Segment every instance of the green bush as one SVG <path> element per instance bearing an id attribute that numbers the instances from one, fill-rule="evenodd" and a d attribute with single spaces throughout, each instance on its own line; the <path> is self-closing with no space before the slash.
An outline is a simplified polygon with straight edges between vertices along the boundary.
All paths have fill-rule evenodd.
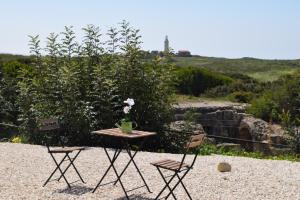
<path id="1" fill-rule="evenodd" d="M 292 75 L 287 75 L 282 77 L 277 81 L 272 83 L 269 89 L 268 89 L 259 97 L 255 99 L 251 102 L 251 106 L 248 108 L 248 112 L 252 114 L 257 117 L 261 118 L 267 121 L 272 120 L 276 122 L 280 122 L 278 113 L 282 113 L 282 110 L 289 111 L 291 115 L 291 120 L 295 120 L 299 116 L 300 102 L 300 73 L 296 73 Z"/>
<path id="2" fill-rule="evenodd" d="M 248 103 L 252 100 L 255 95 L 251 92 L 240 91 L 236 91 L 236 92 L 231 93 L 229 97 L 230 100 L 237 102 L 244 103 Z"/>
<path id="3" fill-rule="evenodd" d="M 19 108 L 17 100 L 19 94 L 18 87 L 18 80 L 19 70 L 23 68 L 30 68 L 29 66 L 16 61 L 8 61 L 0 64 L 0 129 L 1 135 L 0 133 L 0 138 L 2 137 L 9 138 L 17 132 L 16 126 L 20 123 L 18 122 Z"/>
<path id="4" fill-rule="evenodd" d="M 27 143 L 28 141 L 25 135 L 22 134 L 17 136 L 12 137 L 11 142 L 14 143 Z"/>
<path id="5" fill-rule="evenodd" d="M 168 123 L 171 118 L 171 105 L 173 90 L 171 82 L 172 78 L 170 65 L 160 60 L 153 60 L 145 62 L 140 46 L 140 36 L 137 30 L 131 28 L 127 22 L 122 22 L 121 27 L 108 30 L 108 41 L 104 42 L 98 27 L 89 25 L 83 29 L 84 37 L 81 42 L 77 42 L 72 27 L 65 27 L 65 31 L 60 35 L 52 34 L 47 38 L 46 48 L 40 47 L 40 40 L 38 36 L 32 36 L 30 42 L 32 69 L 22 68 L 19 75 L 18 87 L 19 93 L 18 103 L 20 110 L 19 117 L 21 132 L 26 134 L 30 142 L 41 143 L 44 137 L 37 133 L 38 119 L 50 117 L 57 117 L 61 121 L 64 136 L 68 138 L 69 145 L 94 145 L 98 139 L 90 134 L 92 130 L 110 128 L 123 117 L 123 101 L 128 98 L 133 98 L 136 103 L 131 112 L 131 118 L 138 123 L 139 129 L 162 132 L 164 125 Z M 149 147 L 154 148 L 162 143 L 158 139 Z M 42 54 L 42 49 L 47 49 Z"/>
<path id="6" fill-rule="evenodd" d="M 220 85 L 227 85 L 233 82 L 233 79 L 220 73 L 197 67 L 178 67 L 176 70 L 176 87 L 179 93 L 191 95 L 198 96 L 203 93 L 207 90 L 211 88 L 213 88 Z"/>
<path id="7" fill-rule="evenodd" d="M 272 98 L 270 93 L 265 93 L 264 95 L 256 99 L 255 99 L 251 102 L 251 106 L 247 108 L 247 112 L 254 115 L 254 116 L 262 119 L 266 121 L 270 121 L 271 119 L 276 121 L 276 115 L 273 114 L 278 111 L 278 103 L 275 102 Z"/>
<path id="8" fill-rule="evenodd" d="M 229 96 L 229 100 L 230 99 L 235 101 L 248 103 L 255 97 L 257 97 L 264 91 L 268 88 L 269 83 L 263 83 L 259 82 L 248 76 L 239 74 L 229 74 L 229 76 L 235 80 L 235 81 L 231 83 L 231 84 L 218 86 L 206 91 L 205 96 L 214 98 L 217 97 L 224 97 Z"/>

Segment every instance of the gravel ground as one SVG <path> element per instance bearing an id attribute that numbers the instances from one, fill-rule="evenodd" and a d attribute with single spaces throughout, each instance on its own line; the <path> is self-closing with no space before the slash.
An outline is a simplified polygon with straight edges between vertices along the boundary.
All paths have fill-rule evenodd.
<path id="1" fill-rule="evenodd" d="M 54 167 L 54 163 L 44 147 L 35 145 L 0 143 L 0 199 L 11 200 L 57 199 L 61 200 L 70 199 L 93 199 L 110 200 L 115 199 L 119 200 L 124 199 L 124 195 L 119 184 L 115 186 L 111 185 L 107 185 L 99 188 L 94 194 L 90 192 L 95 186 L 109 164 L 102 148 L 91 148 L 81 153 L 76 161 L 76 165 L 87 183 L 85 184 L 78 182 L 73 185 L 72 189 L 68 189 L 63 180 L 50 182 L 46 187 L 42 187 L 43 182 L 47 179 Z M 247 158 L 214 155 L 212 156 L 199 156 L 194 168 L 186 178 L 185 182 L 194 200 L 203 199 L 216 200 L 220 199 L 225 200 L 241 199 L 246 200 L 251 199 L 260 200 L 264 199 L 293 200 L 300 199 L 300 163 L 285 161 L 262 160 Z M 181 155 L 171 154 L 140 152 L 136 157 L 136 161 L 145 177 L 153 193 L 147 193 L 145 188 L 133 191 L 130 197 L 134 199 L 148 200 L 153 199 L 162 187 L 163 183 L 156 169 L 148 163 L 158 159 L 169 158 L 180 160 Z M 136 172 L 132 165 L 122 178 L 125 187 L 129 189 L 137 186 L 141 184 L 140 179 L 136 176 Z M 216 170 L 217 163 L 223 161 L 229 162 L 232 166 L 232 172 L 221 173 Z M 126 154 L 121 154 L 117 165 L 120 171 L 127 161 Z M 175 192 L 180 200 L 187 199 L 183 190 L 179 186 Z M 71 181 L 78 180 L 72 169 L 66 175 Z M 110 173 L 105 182 L 111 181 L 115 179 L 114 173 Z"/>

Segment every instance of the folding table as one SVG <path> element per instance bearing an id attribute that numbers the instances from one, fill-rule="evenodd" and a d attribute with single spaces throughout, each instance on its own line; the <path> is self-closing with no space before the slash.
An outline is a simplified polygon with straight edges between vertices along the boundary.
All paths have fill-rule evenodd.
<path id="1" fill-rule="evenodd" d="M 127 199 L 129 199 L 128 192 L 144 187 L 146 187 L 149 193 L 151 193 L 150 189 L 145 180 L 134 159 L 139 149 L 141 149 L 146 139 L 151 136 L 156 135 L 156 133 L 152 132 L 133 130 L 132 133 L 124 133 L 118 128 L 115 128 L 111 129 L 107 129 L 95 131 L 91 132 L 93 133 L 100 136 L 111 137 L 121 142 L 121 147 L 115 148 L 112 156 L 108 153 L 107 148 L 108 147 L 104 147 L 104 150 L 110 163 L 109 167 L 107 169 L 102 177 L 94 189 L 93 194 L 99 186 L 103 186 L 112 183 L 114 183 L 114 185 L 119 182 L 125 194 Z M 133 163 L 133 164 L 137 171 L 144 184 L 144 185 L 134 188 L 135 189 L 126 190 L 122 181 L 121 182 L 121 178 L 131 163 Z M 122 151 L 122 148 L 127 153 L 129 157 L 129 161 L 128 162 L 124 168 L 120 173 L 116 170 L 115 164 L 117 160 L 117 159 Z M 105 177 L 111 169 L 113 170 L 117 178 L 118 179 L 108 183 L 106 183 L 101 185 L 101 184 Z M 130 143 L 134 140 L 138 140 L 139 142 L 138 148 L 135 151 L 131 150 L 131 148 Z"/>

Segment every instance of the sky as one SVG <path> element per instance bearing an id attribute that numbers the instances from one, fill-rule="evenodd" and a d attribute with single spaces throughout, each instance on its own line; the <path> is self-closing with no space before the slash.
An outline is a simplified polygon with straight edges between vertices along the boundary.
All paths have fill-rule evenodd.
<path id="1" fill-rule="evenodd" d="M 127 20 L 134 28 L 139 29 L 142 36 L 142 49 L 147 50 L 163 50 L 163 44 L 166 34 L 169 38 L 170 45 L 175 51 L 182 50 L 188 50 L 195 55 L 232 58 L 251 57 L 269 59 L 293 59 L 300 58 L 300 0 L 294 0 L 42 0 L 0 0 L 0 53 L 29 54 L 28 35 L 40 35 L 44 46 L 46 37 L 52 32 L 59 33 L 67 26 L 73 25 L 79 39 L 82 35 L 81 28 L 90 23 L 99 26 L 104 33 L 109 28 L 116 25 L 123 20 Z"/>

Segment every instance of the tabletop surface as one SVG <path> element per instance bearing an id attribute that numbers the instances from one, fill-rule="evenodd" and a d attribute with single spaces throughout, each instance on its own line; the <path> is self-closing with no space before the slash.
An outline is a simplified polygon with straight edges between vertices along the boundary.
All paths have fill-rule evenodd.
<path id="1" fill-rule="evenodd" d="M 106 129 L 94 131 L 92 133 L 99 135 L 119 137 L 122 138 L 128 138 L 130 139 L 141 138 L 156 135 L 156 133 L 155 132 L 141 131 L 137 130 L 133 130 L 132 133 L 124 133 L 118 128 L 113 128 L 111 129 Z"/>

